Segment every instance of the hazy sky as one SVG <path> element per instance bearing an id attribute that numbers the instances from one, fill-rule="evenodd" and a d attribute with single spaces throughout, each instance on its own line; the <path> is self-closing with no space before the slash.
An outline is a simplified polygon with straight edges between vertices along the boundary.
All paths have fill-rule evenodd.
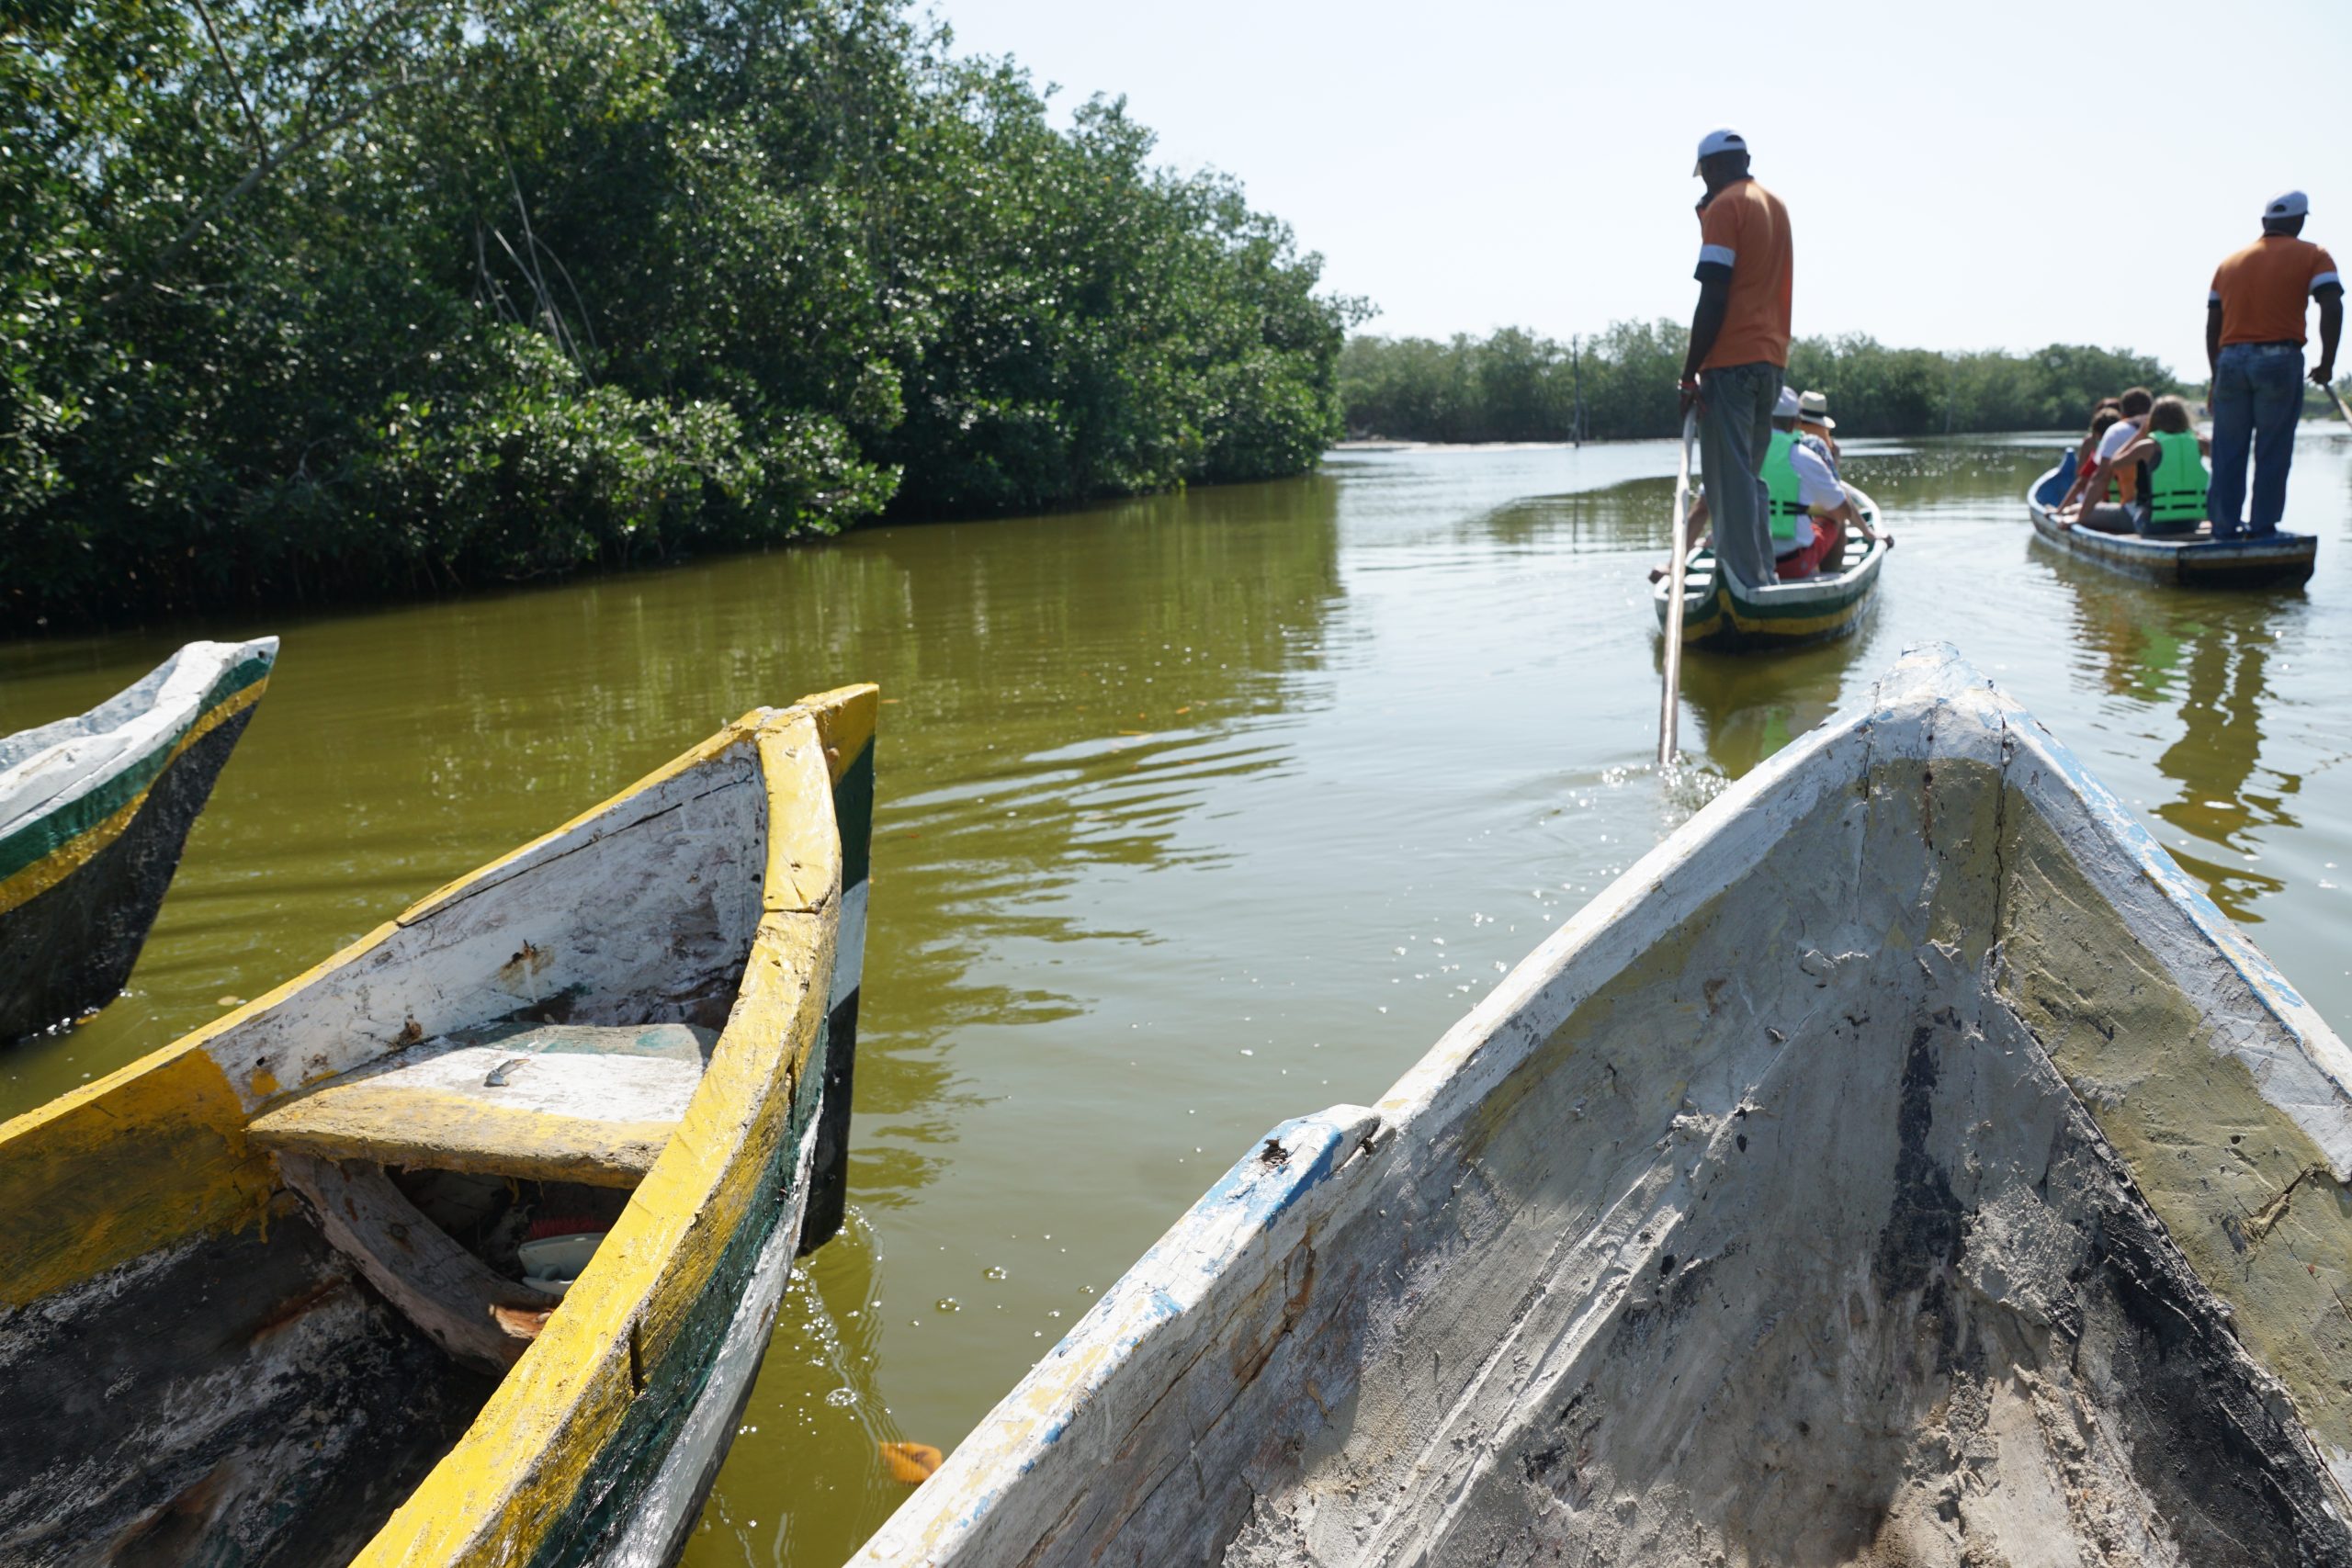
<path id="1" fill-rule="evenodd" d="M 1695 295 L 1694 144 L 1714 124 L 1736 127 L 1751 142 L 1758 176 L 1789 204 L 1796 243 L 1798 333 L 1865 333 L 1904 346 L 2030 348 L 2054 340 L 2135 347 L 2201 378 L 2204 294 L 2216 261 L 2259 232 L 2261 204 L 2280 187 L 2306 188 L 2314 212 L 2305 234 L 2352 258 L 2352 0 L 2242 0 L 2237 4 L 1816 4 L 1776 8 L 1713 4 L 1197 0 L 1135 6 L 1095 0 L 932 0 L 963 51 L 1014 55 L 1069 107 L 1094 93 L 1124 94 L 1170 164 L 1225 169 L 1327 260 L 1326 282 L 1382 308 L 1367 331 L 1434 336 L 1517 323 L 1562 336 L 1629 317 L 1687 316 Z"/>

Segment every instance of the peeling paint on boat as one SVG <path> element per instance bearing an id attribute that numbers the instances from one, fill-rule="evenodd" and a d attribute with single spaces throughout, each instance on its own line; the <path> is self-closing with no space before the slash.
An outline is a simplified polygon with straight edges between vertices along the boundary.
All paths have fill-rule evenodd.
<path id="1" fill-rule="evenodd" d="M 1380 1100 L 1286 1124 L 1234 1167 L 1011 1393 L 856 1557 L 873 1564 L 1529 1562 L 2352 1562 L 2345 1509 L 2352 1212 L 2337 1197 L 2347 1117 L 2344 1046 L 2052 738 L 1948 654 L 1925 653 L 1702 811 L 1543 945 Z"/>
<path id="2" fill-rule="evenodd" d="M 842 910 L 865 880 L 872 806 L 875 689 L 865 685 L 754 712 L 616 798 L 427 898 L 307 974 L 142 1061 L 0 1127 L 0 1363 L 64 1355 L 48 1328 L 127 1298 L 166 1256 L 209 1279 L 260 1278 L 256 1260 L 288 1270 L 291 1303 L 241 1306 L 265 1326 L 214 1332 L 204 1355 L 244 1368 L 229 1375 L 277 1387 L 298 1370 L 266 1325 L 286 1313 L 332 1341 L 317 1303 L 375 1303 L 288 1195 L 253 1126 L 313 1087 L 373 1071 L 358 1087 L 393 1095 L 395 1062 L 453 1062 L 471 1047 L 417 1054 L 424 1043 L 503 1021 L 594 1026 L 698 1025 L 718 1032 L 700 1067 L 652 1055 L 623 1060 L 622 1074 L 697 1073 L 681 1113 L 668 1090 L 646 1135 L 661 1145 L 591 1261 L 515 1363 L 469 1413 L 449 1372 L 376 1382 L 348 1404 L 328 1387 L 309 1393 L 306 1420 L 381 1425 L 400 1491 L 387 1497 L 364 1456 L 333 1478 L 337 1519 L 302 1561 L 565 1564 L 675 1553 L 730 1439 L 795 1254 L 837 1226 L 846 1106 L 859 967 L 839 954 Z M 32 1412 L 0 1410 L 0 1461 L 17 1509 L 0 1512 L 0 1557 L 97 1551 L 89 1539 L 44 1533 L 92 1510 L 136 1536 L 256 1562 L 310 1528 L 300 1491 L 278 1497 L 242 1448 L 214 1472 L 142 1477 L 130 1451 L 84 1458 Z M 158 1347 L 154 1451 L 193 1464 L 213 1438 L 173 1429 L 171 1411 L 199 1396 L 173 1382 L 172 1347 Z M 345 1130 L 311 1126 L 319 1153 L 345 1158 L 369 1135 L 414 1139 L 396 1095 Z M 423 1337 L 375 1303 L 337 1330 L 414 1359 Z M 506 1078 L 524 1099 L 534 1068 L 551 1095 L 597 1058 L 548 1054 Z M 135 1420 L 143 1389 L 126 1384 L 108 1407 Z M 385 1403 L 414 1388 L 412 1410 Z M 234 1441 L 277 1442 L 267 1428 Z"/>

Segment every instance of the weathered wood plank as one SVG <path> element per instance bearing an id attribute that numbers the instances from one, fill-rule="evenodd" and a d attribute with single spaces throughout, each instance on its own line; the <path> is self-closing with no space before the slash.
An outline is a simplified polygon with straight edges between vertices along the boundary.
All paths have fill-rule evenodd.
<path id="1" fill-rule="evenodd" d="M 516 1332 L 496 1309 L 532 1313 L 551 1310 L 555 1300 L 499 1275 L 434 1224 L 378 1168 L 357 1162 L 340 1164 L 297 1153 L 280 1155 L 280 1170 L 288 1185 L 309 1201 L 329 1240 L 357 1267 L 365 1278 L 437 1344 L 463 1364 L 497 1374 L 513 1365 L 536 1335 Z"/>
<path id="2" fill-rule="evenodd" d="M 255 1146 L 317 1156 L 613 1186 L 634 1186 L 650 1170 L 675 1130 L 703 1076 L 700 1059 L 565 1049 L 534 1050 L 535 1037 L 526 1033 L 483 1044 L 428 1043 L 398 1055 L 381 1070 L 329 1084 L 254 1119 L 247 1134 Z M 640 1032 L 618 1029 L 610 1032 L 631 1038 Z"/>

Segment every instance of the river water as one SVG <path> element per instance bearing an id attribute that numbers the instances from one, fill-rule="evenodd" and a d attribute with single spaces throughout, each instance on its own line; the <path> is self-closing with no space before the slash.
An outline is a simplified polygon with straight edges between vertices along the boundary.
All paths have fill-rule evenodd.
<path id="1" fill-rule="evenodd" d="M 1537 941 L 1707 797 L 1848 700 L 1910 643 L 1948 638 L 2072 745 L 2341 1032 L 2352 1012 L 2352 443 L 2314 427 L 2299 446 L 2290 523 L 2323 535 L 2319 573 L 2304 592 L 2196 595 L 2134 586 L 2034 544 L 2019 497 L 2055 440 L 1854 444 L 1849 475 L 1879 498 L 1900 541 L 1864 632 L 1836 647 L 1762 660 L 1689 659 L 1681 735 L 1701 773 L 1670 785 L 1652 772 L 1658 650 L 1644 574 L 1663 537 L 1674 451 L 1667 445 L 1335 454 L 1314 477 L 1006 522 L 875 527 L 833 543 L 487 597 L 324 617 L 229 618 L 145 634 L 0 645 L 0 734 L 91 705 L 193 636 L 284 635 L 279 672 L 204 818 L 127 996 L 78 1032 L 0 1056 L 0 1114 L 13 1114 L 133 1058 L 314 962 L 417 897 L 618 789 L 746 708 L 863 678 L 884 685 L 880 791 L 848 1229 L 796 1283 L 689 1563 L 837 1564 L 906 1494 L 876 1461 L 877 1439 L 953 1444 L 1195 1195 L 1278 1120 L 1340 1101 L 1368 1102 Z"/>

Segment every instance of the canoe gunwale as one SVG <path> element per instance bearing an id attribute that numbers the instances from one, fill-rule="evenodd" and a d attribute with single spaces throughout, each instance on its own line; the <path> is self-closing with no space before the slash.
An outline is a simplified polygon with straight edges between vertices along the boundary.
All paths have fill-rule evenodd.
<path id="1" fill-rule="evenodd" d="M 0 1322 L 16 1307 L 205 1235 L 251 1235 L 273 1201 L 288 1201 L 270 1158 L 246 1146 L 242 1130 L 256 1111 L 419 1035 L 414 1016 L 401 1039 L 352 1040 L 294 1085 L 278 1084 L 254 1029 L 335 983 L 383 988 L 386 964 L 430 964 L 436 948 L 416 945 L 447 920 L 466 921 L 476 953 L 501 920 L 562 889 L 532 879 L 555 871 L 580 879 L 565 861 L 725 791 L 753 786 L 752 807 L 729 807 L 708 825 L 748 820 L 760 829 L 741 895 L 709 884 L 720 907 L 741 898 L 743 938 L 727 984 L 726 1021 L 681 1121 L 585 1272 L 462 1433 L 353 1562 L 497 1559 L 545 1564 L 578 1562 L 641 1527 L 671 1533 L 699 1500 L 734 1429 L 695 1413 L 740 1404 L 766 1338 L 719 1364 L 736 1320 L 770 1322 L 802 1229 L 814 1165 L 824 1160 L 826 1084 L 848 1081 L 858 963 L 842 953 L 843 868 L 854 861 L 862 910 L 866 845 L 844 846 L 836 800 L 868 831 L 876 692 L 858 685 L 751 714 L 597 807 L 435 893 L 301 975 L 185 1038 L 0 1126 Z M 85 1156 L 143 1162 L 191 1186 L 96 1230 L 62 1225 L 24 1178 Z M 498 1001 L 498 988 L 469 1001 L 462 967 L 435 996 L 468 1008 Z M 713 1449 L 655 1466 L 682 1431 Z M 174 1130 L 150 1155 L 132 1133 Z M 707 768 L 729 775 L 703 789 L 692 775 Z M 673 1483 L 666 1495 L 648 1492 L 657 1468 Z M 781 890 L 764 881 L 780 865 L 791 877 Z"/>
<path id="2" fill-rule="evenodd" d="M 1172 1371 L 1242 1353 L 1225 1329 L 1267 1331 L 1238 1298 L 1276 1296 L 1306 1267 L 1336 1273 L 1345 1261 L 1335 1239 L 1364 1206 L 1410 1202 L 1413 1161 L 1436 1160 L 1575 1011 L 1725 887 L 1757 868 L 1795 821 L 1837 809 L 1858 764 L 1866 777 L 1916 758 L 1990 769 L 2004 807 L 2013 794 L 2097 863 L 2123 907 L 2149 919 L 2149 952 L 2194 997 L 2240 1021 L 2204 1043 L 2245 1066 L 2250 1090 L 2310 1137 L 2342 1180 L 2352 1145 L 2352 1054 L 2107 791 L 2038 723 L 1943 649 L 1912 654 L 1854 710 L 1801 738 L 1683 825 L 1545 941 L 1395 1083 L 1366 1128 L 1360 1108 L 1342 1107 L 1277 1128 L 1276 1143 L 1331 1138 L 1343 1123 L 1367 1156 L 1276 1178 L 1253 1150 L 1200 1201 L 1007 1397 L 854 1561 L 932 1567 L 1006 1560 L 1069 1561 L 1108 1549 L 1123 1517 L 1104 1513 L 1088 1488 L 1152 1486 L 1129 1473 L 1159 1443 L 1140 1424 L 1176 1397 Z M 1335 1322 L 1314 1322 L 1289 1346 L 1285 1315 L 1271 1352 L 1290 1356 L 1276 1399 L 1314 1399 L 1313 1359 L 1326 1342 L 1351 1335 Z M 1193 1524 L 1180 1537 L 1173 1517 L 1150 1528 L 1214 1560 L 1231 1524 Z M 1196 1431 L 1195 1473 L 1259 1461 Z M 1380 1535 L 1352 1538 L 1375 1561 L 1430 1550 L 1425 1534 L 1403 1544 Z M 2339 1515 L 2352 1468 L 2339 1455 L 2314 1453 L 2305 1433 L 2305 1457 L 2332 1479 Z M 1674 1266 L 1629 1248 L 1620 1278 Z M 1404 1253 L 1444 1257 L 1443 1240 L 1412 1237 Z M 1996 972 L 2006 960 L 1996 931 L 1984 960 Z M 1182 1467 L 1187 1436 L 1177 1432 L 1166 1462 Z M 1254 1474 L 1247 1490 L 1263 1500 L 1276 1478 Z M 1353 1472 L 1318 1472 L 1353 1495 Z M 2079 1090 L 2060 1097 L 2087 1117 Z M 1475 1185 L 1472 1164 L 1446 1167 Z M 2163 1225 L 2188 1223 L 2177 1207 Z"/>
<path id="3" fill-rule="evenodd" d="M 268 685 L 278 641 L 267 637 L 239 644 L 199 642 L 187 644 L 134 684 L 85 714 L 0 739 L 0 755 L 17 759 L 0 773 L 0 1047 L 87 1015 L 113 1000 L 126 984 L 178 868 L 188 835 Z"/>

